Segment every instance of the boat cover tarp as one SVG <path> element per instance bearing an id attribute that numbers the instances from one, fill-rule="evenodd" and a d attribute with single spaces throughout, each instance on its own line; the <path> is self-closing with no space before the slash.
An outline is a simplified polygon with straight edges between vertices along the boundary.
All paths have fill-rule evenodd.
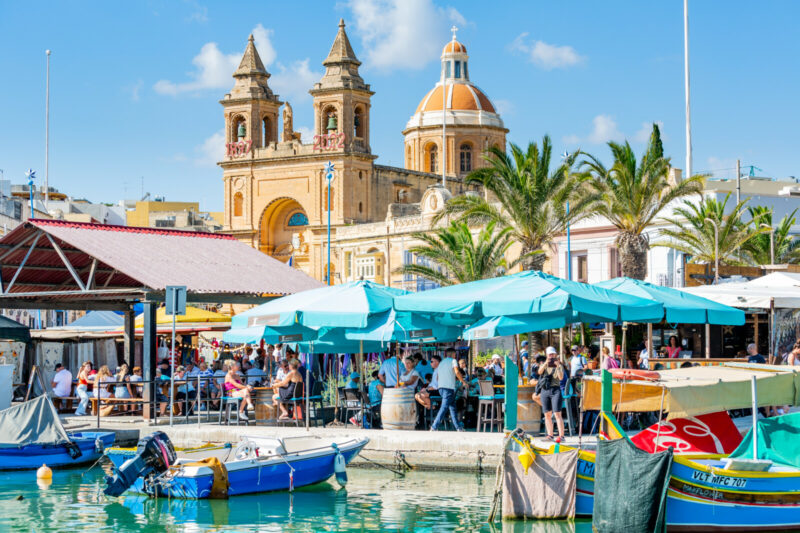
<path id="1" fill-rule="evenodd" d="M 777 464 L 800 468 L 800 412 L 780 416 L 757 420 L 757 459 L 770 460 Z M 753 454 L 752 428 L 730 456 L 731 458 L 752 459 Z"/>
<path id="2" fill-rule="evenodd" d="M 654 454 L 639 450 L 627 439 L 598 441 L 594 477 L 593 530 L 602 533 L 612 533 L 623 532 L 630 533 L 666 532 L 666 497 L 672 460 L 672 449 Z"/>
<path id="3" fill-rule="evenodd" d="M 526 473 L 518 458 L 519 454 L 511 451 L 506 453 L 505 459 L 502 513 L 504 518 L 535 518 L 539 519 L 574 518 L 575 510 L 578 450 L 571 450 L 555 454 L 537 455 Z"/>
<path id="4" fill-rule="evenodd" d="M 207 467 L 211 469 L 213 473 L 213 479 L 212 486 L 209 498 L 214 499 L 227 499 L 229 495 L 229 481 L 227 469 L 224 464 L 217 457 L 209 457 L 198 461 L 187 463 L 183 466 L 190 467 Z"/>
<path id="5" fill-rule="evenodd" d="M 648 452 L 663 451 L 671 446 L 678 453 L 730 454 L 742 442 L 742 436 L 726 410 L 687 418 L 679 418 L 660 422 L 651 426 L 631 437 L 631 441 L 640 449 Z M 656 450 L 656 438 L 658 443 Z"/>
<path id="6" fill-rule="evenodd" d="M 612 399 L 615 412 L 657 412 L 661 409 L 663 396 L 663 411 L 668 413 L 668 419 L 683 418 L 714 412 L 751 407 L 751 376 L 757 376 L 758 406 L 783 405 L 800 405 L 800 367 L 763 365 L 739 363 L 727 363 L 723 365 L 692 367 L 659 371 L 660 378 L 655 381 L 614 381 Z M 601 387 L 600 376 L 584 376 L 583 387 L 583 410 L 601 410 Z"/>
<path id="7" fill-rule="evenodd" d="M 68 443 L 70 440 L 57 414 L 56 410 L 48 396 L 42 395 L 30 401 L 11 407 L 0 412 L 0 448 L 13 448 L 28 445 L 48 445 Z"/>

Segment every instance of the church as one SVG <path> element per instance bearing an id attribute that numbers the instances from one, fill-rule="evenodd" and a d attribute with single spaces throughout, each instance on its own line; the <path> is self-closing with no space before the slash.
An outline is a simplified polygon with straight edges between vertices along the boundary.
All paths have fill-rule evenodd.
<path id="1" fill-rule="evenodd" d="M 410 234 L 431 229 L 431 220 L 452 195 L 484 193 L 463 183 L 465 175 L 485 164 L 481 155 L 493 145 L 505 150 L 507 129 L 489 98 L 470 80 L 467 48 L 453 36 L 442 51 L 440 80 L 424 96 L 402 131 L 404 138 L 404 169 L 379 164 L 369 145 L 372 122 L 371 98 L 374 93 L 359 73 L 359 63 L 341 20 L 329 53 L 322 63 L 326 73 L 309 91 L 313 99 L 314 122 L 313 139 L 305 139 L 293 129 L 293 108 L 269 88 L 269 75 L 250 36 L 231 90 L 220 102 L 224 110 L 226 151 L 222 162 L 224 190 L 224 231 L 244 242 L 325 282 L 328 277 L 328 220 L 330 216 L 330 283 L 364 279 L 411 290 L 430 288 L 428 282 L 394 272 L 403 265 L 420 261 L 406 250 L 416 242 Z M 334 169 L 325 171 L 329 161 Z"/>

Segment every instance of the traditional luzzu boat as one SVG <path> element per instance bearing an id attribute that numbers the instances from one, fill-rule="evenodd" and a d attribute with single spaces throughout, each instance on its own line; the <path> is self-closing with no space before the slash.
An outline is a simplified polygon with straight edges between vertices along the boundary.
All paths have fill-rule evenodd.
<path id="1" fill-rule="evenodd" d="M 105 455 L 115 464 L 115 474 L 107 479 L 106 495 L 118 496 L 127 491 L 145 494 L 153 497 L 162 496 L 193 499 L 218 498 L 263 492 L 284 491 L 323 482 L 334 476 L 342 486 L 346 481 L 345 467 L 368 443 L 368 438 L 333 438 L 303 437 L 278 438 L 268 437 L 243 437 L 236 446 L 205 447 L 182 451 L 182 458 L 178 456 L 167 436 L 162 432 L 156 432 L 140 440 L 136 449 L 109 449 Z"/>
<path id="2" fill-rule="evenodd" d="M 43 395 L 27 402 L 13 406 L 0 412 L 0 434 L 5 435 L 0 440 L 0 470 L 17 470 L 36 469 L 44 465 L 53 468 L 75 466 L 93 462 L 101 457 L 105 449 L 113 445 L 116 435 L 112 432 L 67 432 L 61 423 L 54 406 L 47 395 Z"/>
<path id="3" fill-rule="evenodd" d="M 800 435 L 800 412 L 761 420 L 753 419 L 753 427 L 738 447 L 731 454 L 685 453 L 678 448 L 672 458 L 666 495 L 666 524 L 669 531 L 740 531 L 795 530 L 800 528 Z M 617 423 L 613 413 L 660 411 L 668 414 L 667 419 L 692 418 L 702 414 L 751 407 L 757 415 L 757 406 L 780 405 L 797 405 L 800 401 L 800 373 L 787 366 L 743 365 L 733 364 L 720 367 L 697 367 L 664 371 L 655 380 L 615 380 L 605 371 L 602 377 L 587 377 L 584 382 L 584 410 L 600 409 L 601 435 L 607 439 L 629 439 Z M 578 456 L 575 511 L 577 516 L 592 516 L 595 508 L 595 471 L 597 454 L 595 450 L 579 449 Z M 655 450 L 662 450 L 673 444 L 666 433 L 661 443 L 656 435 Z M 543 453 L 558 453 L 573 449 L 567 446 L 552 446 Z M 701 424 L 695 430 L 705 431 Z"/>

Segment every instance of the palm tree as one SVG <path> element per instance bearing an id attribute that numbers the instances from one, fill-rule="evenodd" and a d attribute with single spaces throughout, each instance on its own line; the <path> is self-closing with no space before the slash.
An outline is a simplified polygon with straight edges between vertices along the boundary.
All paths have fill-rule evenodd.
<path id="1" fill-rule="evenodd" d="M 512 240 L 520 244 L 523 268 L 527 270 L 541 270 L 546 259 L 545 249 L 551 245 L 555 237 L 564 233 L 568 226 L 586 217 L 589 209 L 596 198 L 585 184 L 585 177 L 573 171 L 573 167 L 579 152 L 566 156 L 560 165 L 551 173 L 552 144 L 549 136 L 544 136 L 541 147 L 534 142 L 529 143 L 527 151 L 512 143 L 508 154 L 497 147 L 492 147 L 484 157 L 489 166 L 472 171 L 465 179 L 466 184 L 480 184 L 487 193 L 483 198 L 477 195 L 461 195 L 450 200 L 433 222 L 452 216 L 471 224 L 482 224 L 492 222 Z M 569 213 L 566 206 L 569 201 Z"/>
<path id="2" fill-rule="evenodd" d="M 750 241 L 767 230 L 763 228 L 742 220 L 747 200 L 740 202 L 726 215 L 725 210 L 731 195 L 729 192 L 722 202 L 713 197 L 705 198 L 699 203 L 684 201 L 682 205 L 674 210 L 674 217 L 663 219 L 671 226 L 661 230 L 661 235 L 668 238 L 653 245 L 672 248 L 691 257 L 691 263 L 715 263 L 718 254 L 720 263 L 739 265 L 745 262 L 743 255 Z M 713 221 L 718 226 L 718 236 L 715 236 L 715 226 L 707 220 Z"/>
<path id="3" fill-rule="evenodd" d="M 508 229 L 495 232 L 496 222 L 491 222 L 474 238 L 467 223 L 453 220 L 450 225 L 431 232 L 417 232 L 412 234 L 413 238 L 420 240 L 422 244 L 410 247 L 409 251 L 429 261 L 433 265 L 407 264 L 396 270 L 402 273 L 420 276 L 443 286 L 495 277 L 502 274 L 503 270 L 514 266 L 520 259 L 510 263 L 506 262 L 505 253 L 512 243 Z"/>
<path id="4" fill-rule="evenodd" d="M 775 264 L 794 263 L 800 262 L 800 239 L 796 238 L 789 233 L 795 222 L 796 209 L 781 219 L 773 229 L 773 210 L 764 206 L 755 206 L 747 208 L 753 223 L 757 227 L 765 227 L 767 231 L 752 238 L 742 250 L 748 255 L 748 261 L 754 265 L 772 264 L 772 247 L 774 244 L 774 260 Z M 771 230 L 775 234 L 770 236 Z"/>
<path id="5" fill-rule="evenodd" d="M 608 169 L 596 158 L 591 156 L 582 164 L 594 174 L 594 185 L 601 198 L 594 210 L 617 228 L 616 245 L 619 251 L 622 275 L 643 280 L 647 271 L 647 255 L 650 245 L 646 230 L 669 203 L 681 198 L 700 193 L 702 189 L 704 176 L 692 176 L 678 183 L 670 183 L 668 176 L 670 168 L 670 159 L 664 157 L 659 128 L 654 123 L 650 140 L 642 159 L 638 161 L 629 143 L 621 144 L 613 142 L 608 142 L 613 158 L 613 164 Z"/>

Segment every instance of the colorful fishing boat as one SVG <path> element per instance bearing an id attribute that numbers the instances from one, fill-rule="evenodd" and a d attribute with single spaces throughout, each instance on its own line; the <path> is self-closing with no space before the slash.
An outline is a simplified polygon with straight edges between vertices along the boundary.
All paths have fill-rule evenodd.
<path id="1" fill-rule="evenodd" d="M 66 432 L 49 397 L 43 395 L 27 402 L 13 406 L 0 412 L 0 434 L 5 435 L 0 443 L 0 470 L 14 470 L 37 469 L 44 464 L 51 468 L 75 466 L 93 462 L 101 457 L 105 449 L 113 445 L 116 435 L 112 432 Z"/>
<path id="2" fill-rule="evenodd" d="M 150 495 L 192 499 L 219 498 L 254 493 L 289 490 L 322 482 L 335 475 L 342 485 L 346 482 L 345 466 L 368 444 L 368 438 L 333 438 L 303 437 L 282 438 L 266 437 L 245 437 L 234 447 L 227 446 L 208 447 L 184 452 L 179 458 L 165 434 L 157 432 L 140 441 L 136 450 L 111 449 L 106 454 L 116 467 L 115 475 L 109 478 L 105 493 L 116 497 L 127 491 Z"/>
<path id="3" fill-rule="evenodd" d="M 669 531 L 739 531 L 794 530 L 800 528 L 800 445 L 795 437 L 800 431 L 800 413 L 754 421 L 750 432 L 732 454 L 675 454 L 672 459 L 666 495 L 666 524 Z M 735 409 L 771 405 L 796 405 L 800 387 L 800 374 L 786 367 L 751 367 L 737 365 L 724 368 L 708 367 L 664 371 L 657 380 L 629 382 L 614 380 L 605 372 L 602 380 L 590 379 L 585 382 L 584 409 L 600 409 L 602 432 L 609 439 L 627 439 L 611 413 L 655 410 L 686 417 L 723 409 Z M 596 450 L 580 449 L 578 455 L 576 494 L 576 516 L 592 516 L 594 511 Z M 566 446 L 551 446 L 544 453 L 557 453 L 573 449 Z"/>

